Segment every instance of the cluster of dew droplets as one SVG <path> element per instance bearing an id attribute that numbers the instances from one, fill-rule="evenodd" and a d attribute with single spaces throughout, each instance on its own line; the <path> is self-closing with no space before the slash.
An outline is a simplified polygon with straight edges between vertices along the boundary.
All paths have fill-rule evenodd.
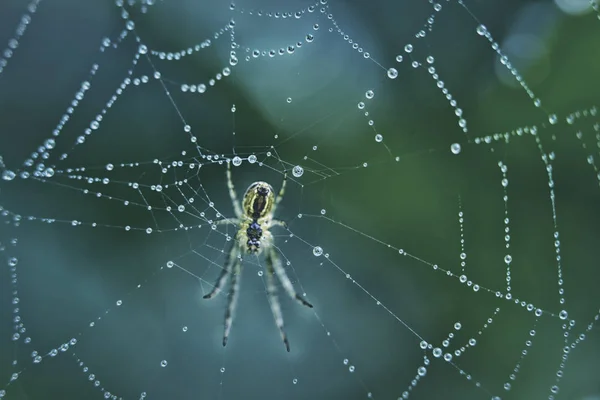
<path id="1" fill-rule="evenodd" d="M 521 354 L 519 359 L 513 368 L 513 371 L 509 375 L 509 381 L 505 382 L 503 387 L 507 391 L 511 389 L 513 383 L 516 379 L 520 370 L 522 362 L 528 354 L 529 350 L 528 350 L 533 344 L 534 337 L 536 336 L 536 332 L 535 328 L 536 326 L 535 322 L 533 328 L 529 331 L 528 336 L 524 344 L 524 348 L 521 350 Z M 537 317 L 536 322 L 537 324 Z"/>
<path id="2" fill-rule="evenodd" d="M 423 360 L 423 364 L 417 368 L 417 373 L 408 388 L 402 394 L 402 399 L 408 399 L 412 390 L 414 390 L 421 379 L 426 376 L 428 367 L 431 361 L 427 355 L 424 355 Z M 425 351 L 425 352 L 430 351 L 434 358 L 442 359 L 447 362 L 451 362 L 453 358 L 452 354 L 448 351 L 444 352 L 443 348 L 435 347 L 423 339 L 419 345 L 421 349 Z M 450 332 L 442 342 L 442 347 L 447 348 L 450 346 L 451 342 L 454 337 L 454 333 Z M 454 324 L 454 330 L 458 331 L 463 327 L 459 321 Z M 456 356 L 461 354 L 457 351 Z"/>
<path id="3" fill-rule="evenodd" d="M 593 168 L 599 187 L 600 185 L 600 168 L 598 165 L 597 161 L 594 157 L 594 148 L 590 149 L 587 144 L 583 139 L 583 132 L 580 130 L 576 132 L 576 136 L 584 152 L 586 152 L 586 162 Z M 576 119 L 579 119 L 583 117 L 596 116 L 598 108 L 594 107 L 593 108 L 575 112 L 568 115 L 566 119 L 567 124 L 572 125 Z M 595 150 L 600 154 L 600 122 L 594 122 L 593 127 L 595 134 L 595 145 L 598 150 Z"/>
<path id="4" fill-rule="evenodd" d="M 32 16 L 37 10 L 37 8 L 41 0 L 32 0 L 27 7 L 28 12 L 22 15 L 21 19 L 16 29 L 14 34 L 8 41 L 7 47 L 4 50 L 0 55 L 0 75 L 4 69 L 8 64 L 9 59 L 11 59 L 19 45 L 19 41 L 26 31 L 31 21 Z"/>
<path id="5" fill-rule="evenodd" d="M 332 14 L 328 14 L 327 17 L 333 24 L 333 28 L 330 28 L 329 31 L 332 32 L 334 31 L 341 36 L 344 41 L 348 43 L 357 53 L 361 55 L 366 59 L 371 59 L 371 54 L 367 51 L 338 25 L 338 22 L 334 19 Z M 323 8 L 320 10 L 324 13 L 326 9 Z M 371 61 L 375 62 L 374 60 Z"/>
<path id="6" fill-rule="evenodd" d="M 30 337 L 22 337 L 27 332 L 21 315 L 19 306 L 20 300 L 18 288 L 18 265 L 19 261 L 18 257 L 9 254 L 7 257 L 7 263 L 9 270 L 12 290 L 11 297 L 11 303 L 13 307 L 13 326 L 14 332 L 12 335 L 11 339 L 16 342 L 23 339 L 23 343 L 28 344 L 32 341 Z M 13 237 L 10 241 L 10 245 L 11 251 L 18 243 L 18 239 Z M 5 252 L 6 248 L 5 245 L 0 243 L 0 252 Z M 12 363 L 16 365 L 16 360 Z"/>
<path id="7" fill-rule="evenodd" d="M 509 251 L 510 251 L 510 221 L 508 213 L 508 198 L 507 189 L 508 185 L 507 170 L 507 165 L 500 161 L 499 161 L 497 166 L 501 169 L 502 177 L 501 184 L 503 188 L 504 216 L 504 237 L 505 245 L 507 252 L 504 258 L 504 262 L 506 266 L 506 288 L 507 292 L 506 297 L 507 299 L 511 299 L 511 263 L 513 260 L 512 256 Z"/>
<path id="8" fill-rule="evenodd" d="M 13 324 L 14 332 L 11 339 L 15 342 L 21 341 L 24 345 L 29 345 L 32 341 L 31 337 L 25 335 L 27 331 L 22 318 L 19 307 L 20 301 L 18 289 L 18 267 L 19 259 L 14 256 L 8 256 L 7 264 L 9 268 L 12 290 L 12 298 L 11 302 L 13 306 Z M 73 338 L 67 342 L 62 344 L 56 348 L 52 349 L 43 356 L 34 350 L 30 353 L 33 364 L 41 363 L 46 356 L 52 358 L 60 354 L 65 352 L 77 343 L 77 339 Z M 20 372 L 13 372 L 10 378 L 10 382 L 16 381 L 19 378 Z M 18 238 L 13 238 L 9 240 L 11 248 L 17 246 L 18 242 Z M 6 249 L 4 245 L 0 244 L 0 252 L 4 252 Z M 0 398 L 4 397 L 6 390 L 0 390 Z M 16 359 L 11 363 L 15 368 L 18 364 Z"/>
<path id="9" fill-rule="evenodd" d="M 375 133 L 375 141 L 378 142 L 382 142 L 383 140 L 383 136 L 379 133 L 377 131 L 374 126 L 375 124 L 374 120 L 369 118 L 369 112 L 366 109 L 366 105 L 364 101 L 360 101 L 357 105 L 358 109 L 362 111 L 363 109 L 364 111 L 364 116 L 370 119 L 368 119 L 367 123 Z M 365 92 L 365 96 L 367 102 L 373 99 L 375 95 L 374 90 L 370 89 Z"/>
<path id="10" fill-rule="evenodd" d="M 565 293 L 562 268 L 561 251 L 556 209 L 556 202 L 555 195 L 552 163 L 555 158 L 555 152 L 545 153 L 539 137 L 534 131 L 534 138 L 547 172 L 549 192 L 552 209 L 552 214 L 554 230 L 553 236 L 555 252 L 555 257 L 557 264 L 557 277 L 559 300 L 560 305 L 564 307 L 565 301 Z M 567 318 L 567 311 L 563 309 L 558 316 L 563 320 Z"/>
<path id="11" fill-rule="evenodd" d="M 138 78 L 132 78 L 134 70 L 140 59 L 141 54 L 138 50 L 135 55 L 131 65 L 127 72 L 126 76 L 102 109 L 90 123 L 88 127 L 84 130 L 84 134 L 77 137 L 75 145 L 80 145 L 85 143 L 87 137 L 91 135 L 100 128 L 101 122 L 108 111 L 115 103 L 118 99 L 130 85 L 138 86 L 149 82 L 150 80 L 148 76 L 144 75 Z M 154 72 L 154 79 L 161 79 L 160 73 Z M 61 156 L 62 159 L 68 158 L 66 153 Z"/>
<path id="12" fill-rule="evenodd" d="M 477 344 L 477 338 L 472 336 L 467 341 L 467 342 L 460 347 L 455 349 L 454 353 L 454 357 L 460 357 L 470 348 L 474 348 Z M 496 308 L 493 313 L 491 317 L 487 318 L 486 322 L 484 323 L 482 327 L 477 333 L 477 337 L 482 337 L 486 330 L 490 327 L 493 322 L 496 315 L 500 312 L 500 308 Z M 455 330 L 459 331 L 462 327 L 462 324 L 460 322 L 456 322 L 454 325 Z"/>
<path id="13" fill-rule="evenodd" d="M 95 373 L 93 373 L 90 369 L 81 359 L 77 358 L 78 365 L 86 376 L 88 381 L 96 388 L 102 392 L 105 399 L 116 400 L 120 397 L 112 393 L 105 388 L 101 386 L 101 382 L 98 378 Z M 142 392 L 139 399 L 143 399 L 146 397 L 146 393 Z"/>
<path id="14" fill-rule="evenodd" d="M 435 22 L 435 18 L 436 14 L 440 12 L 442 9 L 442 4 L 433 2 L 435 3 L 432 4 L 434 12 L 431 13 L 426 21 L 425 26 L 425 27 L 430 33 L 433 29 L 433 27 Z"/>
<path id="15" fill-rule="evenodd" d="M 24 168 L 20 173 L 20 178 L 27 179 L 32 173 L 27 170 L 35 165 L 33 176 L 49 178 L 54 175 L 54 167 L 45 165 L 42 161 L 48 159 L 56 146 L 56 139 L 61 133 L 64 128 L 85 96 L 87 92 L 91 87 L 91 81 L 96 74 L 99 68 L 98 64 L 93 64 L 90 70 L 88 79 L 82 82 L 81 86 L 76 92 L 69 106 L 64 113 L 55 127 L 52 131 L 52 137 L 45 139 L 42 145 L 25 160 L 23 164 Z M 95 121 L 99 124 L 103 116 L 97 115 Z M 66 153 L 60 156 L 60 159 L 68 158 Z M 91 134 L 91 128 L 87 128 L 86 134 Z M 36 160 L 42 159 L 36 165 Z"/>
<path id="16" fill-rule="evenodd" d="M 430 364 L 430 360 L 427 356 L 423 356 L 423 364 L 417 368 L 417 371 L 409 386 L 407 388 L 402 394 L 400 398 L 403 399 L 408 399 L 411 393 L 417 386 L 420 381 L 426 376 L 427 372 L 427 368 Z"/>
<path id="17" fill-rule="evenodd" d="M 458 126 L 462 129 L 464 133 L 468 133 L 467 122 L 463 115 L 463 110 L 458 105 L 456 100 L 445 86 L 445 82 L 441 80 L 435 68 L 434 64 L 435 60 L 433 56 L 429 55 L 426 59 L 427 64 L 429 65 L 427 69 L 428 72 L 434 80 L 437 88 L 441 91 L 453 109 L 455 114 L 458 119 Z M 457 155 L 460 151 L 460 144 L 456 151 L 451 147 L 453 153 Z M 451 145 L 455 146 L 456 144 Z"/>
<path id="18" fill-rule="evenodd" d="M 516 69 L 511 63 L 501 49 L 499 44 L 494 39 L 491 34 L 487 29 L 485 25 L 479 24 L 476 29 L 477 34 L 487 39 L 490 44 L 492 49 L 497 53 L 500 58 L 500 63 L 505 66 L 508 70 L 522 87 L 533 101 L 534 105 L 537 107 L 541 107 L 541 100 L 535 96 L 534 92 L 529 88 L 524 79 Z M 460 3 L 465 7 L 464 4 Z"/>
<path id="19" fill-rule="evenodd" d="M 356 369 L 354 365 L 351 363 L 350 362 L 348 358 L 344 358 L 343 361 L 343 365 L 347 366 L 348 370 L 350 373 L 354 373 Z"/>
<path id="20" fill-rule="evenodd" d="M 301 48 L 306 43 L 313 43 L 315 36 L 311 33 L 306 33 L 304 40 L 299 40 L 294 43 L 290 43 L 286 46 L 278 49 L 263 50 L 256 48 L 252 48 L 236 44 L 236 48 L 246 52 L 245 61 L 250 61 L 258 58 L 267 56 L 271 58 L 277 55 L 293 55 L 297 49 Z M 277 19 L 285 19 L 292 18 L 299 19 L 306 15 L 313 14 L 319 6 L 318 2 L 295 12 L 267 12 L 250 10 L 246 14 Z M 230 3 L 230 10 L 239 12 L 241 14 L 246 13 L 244 9 L 238 9 L 234 3 Z M 323 15 L 327 9 L 327 1 L 323 0 L 319 2 L 322 6 L 319 10 Z M 315 23 L 312 28 L 313 32 L 319 30 L 319 24 Z M 237 65 L 237 54 L 235 62 Z"/>
<path id="21" fill-rule="evenodd" d="M 161 60 L 172 61 L 177 61 L 181 60 L 187 56 L 189 56 L 208 48 L 212 46 L 213 40 L 217 40 L 233 29 L 235 22 L 231 23 L 234 20 L 230 20 L 221 28 L 214 33 L 212 39 L 208 38 L 199 43 L 181 50 L 173 52 L 168 52 L 157 50 L 149 50 L 148 54 Z"/>
<path id="22" fill-rule="evenodd" d="M 221 72 L 216 73 L 214 77 L 209 79 L 207 84 L 203 83 L 196 84 L 188 83 L 181 84 L 180 88 L 181 92 L 188 93 L 195 93 L 202 94 L 206 92 L 209 87 L 215 86 L 217 82 L 222 80 L 225 76 L 226 77 L 230 76 L 232 72 L 230 67 L 224 67 Z"/>
<path id="23" fill-rule="evenodd" d="M 529 134 L 535 137 L 538 128 L 534 125 L 535 126 L 525 126 L 516 128 L 512 130 L 498 133 L 494 133 L 493 135 L 488 135 L 481 137 L 477 137 L 473 139 L 473 143 L 478 144 L 490 144 L 493 142 L 497 142 L 508 143 L 511 137 L 521 137 L 524 135 Z"/>
<path id="24" fill-rule="evenodd" d="M 465 273 L 466 261 L 467 256 L 465 248 L 464 225 L 464 214 L 462 210 L 462 205 L 459 198 L 459 209 L 458 218 L 460 230 L 460 238 L 461 252 L 459 256 L 460 257 L 461 273 L 463 274 Z"/>
<path id="25" fill-rule="evenodd" d="M 419 30 L 414 36 L 417 39 L 425 38 L 427 36 L 427 32 L 431 32 L 433 30 L 433 26 L 435 22 L 435 15 L 443 9 L 441 4 L 430 1 L 433 7 L 434 12 L 430 14 L 424 25 L 424 29 Z M 391 67 L 387 69 L 387 74 L 390 79 L 394 79 L 398 77 L 398 72 L 396 68 Z M 409 43 L 404 46 L 404 52 L 410 57 L 414 49 L 413 43 Z M 394 60 L 398 63 L 402 63 L 404 60 L 404 54 L 397 54 Z M 411 63 L 412 68 L 417 68 L 421 66 L 421 63 L 414 59 Z"/>
<path id="26" fill-rule="evenodd" d="M 210 47 L 214 43 L 210 38 L 205 40 L 191 47 L 174 52 L 167 52 L 155 50 L 149 50 L 144 44 L 140 45 L 139 53 L 144 54 L 148 54 L 161 60 L 172 61 L 177 61 L 181 60 L 185 57 Z M 186 93 L 196 93 L 201 94 L 206 92 L 209 87 L 215 86 L 217 82 L 231 75 L 232 71 L 228 65 L 219 72 L 214 75 L 214 77 L 209 79 L 207 83 L 192 83 L 188 82 L 180 84 L 180 91 Z M 234 34 L 235 21 L 232 19 L 222 28 L 213 34 L 213 40 L 217 40 L 228 32 L 230 34 L 231 48 L 229 62 L 231 67 L 235 67 L 238 63 L 236 51 L 239 46 L 235 41 L 235 32 Z"/>
<path id="27" fill-rule="evenodd" d="M 298 10 L 294 12 L 273 12 L 260 10 L 256 10 L 252 9 L 246 10 L 242 8 L 238 8 L 234 2 L 230 3 L 229 7 L 230 11 L 234 11 L 242 14 L 246 13 L 249 15 L 254 15 L 260 17 L 264 17 L 276 19 L 300 19 L 304 16 L 308 14 L 314 13 L 317 8 L 321 5 L 327 5 L 327 0 L 320 0 L 310 5 L 305 9 Z"/>
<path id="28" fill-rule="evenodd" d="M 209 87 L 215 86 L 217 82 L 231 75 L 231 71 L 230 67 L 224 67 L 221 72 L 216 73 L 214 77 L 208 80 L 208 85 L 204 83 L 197 84 L 187 83 L 182 84 L 180 88 L 182 92 L 197 93 L 201 94 L 206 92 Z M 231 49 L 229 59 L 229 65 L 233 68 L 238 64 L 238 60 L 236 50 L 239 46 L 235 41 L 235 33 L 234 29 L 235 25 L 235 21 L 232 19 L 225 28 L 222 29 L 214 35 L 215 40 L 217 39 L 226 32 L 229 31 L 230 35 L 230 45 Z M 210 40 L 208 40 L 199 45 L 200 49 L 209 47 L 211 43 Z M 191 54 L 189 47 L 185 52 Z"/>

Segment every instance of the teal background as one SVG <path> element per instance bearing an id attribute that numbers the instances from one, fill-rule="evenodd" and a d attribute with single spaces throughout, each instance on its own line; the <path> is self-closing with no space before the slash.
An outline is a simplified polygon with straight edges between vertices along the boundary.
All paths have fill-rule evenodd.
<path id="1" fill-rule="evenodd" d="M 282 11 L 308 7 L 305 2 L 238 2 L 234 14 L 224 2 L 160 2 L 143 15 L 137 6 L 129 7 L 136 32 L 151 50 L 184 49 L 211 38 L 211 46 L 179 61 L 152 60 L 177 108 L 170 101 L 144 56 L 132 76 L 150 75 L 150 83 L 126 88 L 84 145 L 72 146 L 124 79 L 139 45 L 131 35 L 116 49 L 98 52 L 103 37 L 116 38 L 123 28 L 120 10 L 111 2 L 43 1 L 0 79 L 0 152 L 7 169 L 20 170 L 23 160 L 48 138 L 95 62 L 100 68 L 90 90 L 59 137 L 56 151 L 47 163 L 62 171 L 46 183 L 31 179 L 0 182 L 0 205 L 24 217 L 17 228 L 10 213 L 0 229 L 4 258 L 18 257 L 19 313 L 33 343 L 10 341 L 15 328 L 9 267 L 0 271 L 0 385 L 7 399 L 70 399 L 103 398 L 93 379 L 109 392 L 124 398 L 202 399 L 333 399 L 400 399 L 427 355 L 430 361 L 427 373 L 410 393 L 410 399 L 524 399 L 547 398 L 557 378 L 565 339 L 559 312 L 564 308 L 575 322 L 568 341 L 585 332 L 586 339 L 569 353 L 556 399 L 600 399 L 600 343 L 597 323 L 586 330 L 600 311 L 598 256 L 600 181 L 598 170 L 600 117 L 582 117 L 568 125 L 566 115 L 599 106 L 600 22 L 596 13 L 569 17 L 549 2 L 466 2 L 474 17 L 456 2 L 445 2 L 426 38 L 414 39 L 433 11 L 428 2 L 332 2 L 328 13 L 276 19 L 249 15 L 250 8 Z M 152 160 L 198 162 L 178 112 L 183 115 L 204 151 L 228 157 L 256 154 L 263 166 L 246 162 L 232 171 L 239 198 L 250 183 L 263 179 L 278 188 L 285 169 L 302 164 L 305 174 L 292 179 L 277 215 L 289 223 L 289 231 L 273 228 L 277 245 L 291 264 L 287 271 L 314 306 L 314 314 L 279 294 L 292 352 L 286 353 L 271 317 L 257 259 L 246 259 L 239 302 L 228 346 L 220 346 L 226 295 L 202 301 L 223 262 L 230 226 L 213 231 L 198 213 L 217 219 L 207 197 L 223 215 L 232 215 L 225 179 L 225 164 L 206 160 L 200 171 L 171 170 L 163 175 Z M 553 173 L 566 304 L 560 304 L 548 175 L 534 138 L 528 134 L 480 145 L 474 139 L 536 125 L 545 153 L 554 152 Z M 524 45 L 508 57 L 542 102 L 539 109 L 507 73 L 487 41 L 475 32 L 481 22 L 501 45 L 516 32 L 534 36 L 542 50 Z M 234 17 L 238 62 L 231 74 L 202 94 L 181 93 L 181 83 L 204 83 L 229 64 L 230 35 L 212 36 Z M 126 183 L 163 184 L 188 178 L 182 190 L 195 195 L 196 210 L 174 217 L 162 208 L 186 202 L 175 187 L 163 190 L 164 197 L 144 188 L 143 197 Z M 415 69 L 409 63 L 429 57 L 468 121 L 468 134 L 463 134 L 453 110 L 423 66 Z M 451 353 L 474 336 L 478 344 L 450 364 L 418 348 L 421 337 L 438 348 L 451 331 L 455 336 L 448 348 Z M 27 4 L 10 0 L 0 5 L 0 38 L 10 38 Z M 541 318 L 494 293 L 506 291 L 504 256 L 511 253 L 512 296 L 545 310 Z M 254 59 L 243 48 L 278 49 L 303 40 L 309 32 L 316 38 L 290 55 Z M 467 278 L 483 287 L 477 292 L 461 282 L 459 213 L 463 212 Z M 499 161 L 507 165 L 510 251 L 505 248 L 503 187 Z M 383 67 L 362 56 L 330 28 L 329 11 L 341 28 Z M 67 351 L 33 365 L 31 351 L 45 354 L 73 337 L 79 342 Z M 87 167 L 80 175 L 112 179 L 107 185 L 66 178 L 69 167 Z M 104 170 L 107 163 L 142 163 L 137 166 Z M 312 246 L 321 246 L 330 258 L 312 256 Z M 54 224 L 27 220 L 29 216 L 57 219 Z M 385 140 L 377 144 L 368 118 Z M 392 65 L 400 75 L 393 81 L 385 73 Z M 461 154 L 451 154 L 451 143 L 461 143 Z M 119 200 L 81 193 L 85 188 Z M 149 235 L 143 231 L 157 222 L 161 229 Z M 179 223 L 200 228 L 174 231 Z M 11 373 L 22 370 L 18 379 L 8 385 Z M 548 123 L 551 113 L 559 115 L 558 125 Z M 416 48 L 410 55 L 402 50 L 408 42 Z M 520 367 L 514 382 L 509 377 L 517 363 Z M 365 101 L 369 118 L 356 105 Z M 57 160 L 61 152 L 70 152 L 67 161 Z M 369 88 L 376 93 L 371 101 L 364 96 Z M 164 268 L 169 259 L 181 268 Z M 152 204 L 152 214 L 137 204 Z M 434 263 L 455 276 L 433 269 Z M 90 227 L 92 221 L 109 227 Z M 86 224 L 72 227 L 72 219 Z"/>

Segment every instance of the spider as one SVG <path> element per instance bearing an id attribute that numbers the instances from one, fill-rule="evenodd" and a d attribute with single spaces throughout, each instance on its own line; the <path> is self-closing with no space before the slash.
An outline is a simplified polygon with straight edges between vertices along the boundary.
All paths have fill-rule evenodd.
<path id="1" fill-rule="evenodd" d="M 231 289 L 229 293 L 224 324 L 223 346 L 226 346 L 231 328 L 239 291 L 242 268 L 242 254 L 265 254 L 267 295 L 272 313 L 276 324 L 287 351 L 290 351 L 289 341 L 285 332 L 283 318 L 280 305 L 277 296 L 274 275 L 280 281 L 284 289 L 290 297 L 306 307 L 313 308 L 312 304 L 303 299 L 295 290 L 284 268 L 273 244 L 273 237 L 269 229 L 273 226 L 287 227 L 286 222 L 273 218 L 274 213 L 284 194 L 287 180 L 287 172 L 285 172 L 281 188 L 276 197 L 271 185 L 262 181 L 253 182 L 245 192 L 242 202 L 239 204 L 231 176 L 231 162 L 228 160 L 226 174 L 229 193 L 235 213 L 235 218 L 227 218 L 217 221 L 218 224 L 233 224 L 240 227 L 225 258 L 224 267 L 215 282 L 211 291 L 202 297 L 209 300 L 220 293 L 227 280 L 231 278 Z"/>

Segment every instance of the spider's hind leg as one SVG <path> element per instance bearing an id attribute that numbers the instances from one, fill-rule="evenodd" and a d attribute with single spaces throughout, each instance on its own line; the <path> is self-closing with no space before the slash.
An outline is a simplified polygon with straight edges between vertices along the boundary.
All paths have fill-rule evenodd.
<path id="1" fill-rule="evenodd" d="M 242 268 L 242 260 L 236 257 L 234 264 L 232 275 L 232 287 L 228 297 L 228 304 L 225 316 L 224 327 L 223 346 L 226 346 L 231 328 L 233 319 L 234 312 L 237 304 L 237 299 L 239 295 L 240 280 L 241 276 Z"/>
<path id="2" fill-rule="evenodd" d="M 267 272 L 266 277 L 267 295 L 270 306 L 276 325 L 279 330 L 282 340 L 288 352 L 290 351 L 290 347 L 288 339 L 284 329 L 284 323 L 280 305 L 277 296 L 276 286 L 274 280 L 274 271 L 271 251 L 269 251 L 266 256 Z"/>
<path id="3" fill-rule="evenodd" d="M 230 273 L 231 273 L 232 265 L 235 262 L 239 252 L 233 241 L 227 254 L 225 260 L 224 266 L 221 271 L 218 277 L 213 286 L 212 290 L 207 294 L 202 297 L 205 299 L 210 299 L 214 297 L 219 294 L 226 282 Z"/>

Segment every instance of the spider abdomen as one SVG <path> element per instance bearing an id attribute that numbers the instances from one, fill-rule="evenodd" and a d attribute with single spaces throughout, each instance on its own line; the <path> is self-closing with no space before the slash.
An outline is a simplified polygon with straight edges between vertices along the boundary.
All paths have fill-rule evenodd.
<path id="1" fill-rule="evenodd" d="M 247 242 L 246 240 L 247 248 L 248 253 L 257 253 L 260 248 L 260 240 L 262 236 L 263 232 L 260 224 L 257 219 L 253 219 L 251 223 L 248 224 L 248 228 L 246 230 Z"/>

